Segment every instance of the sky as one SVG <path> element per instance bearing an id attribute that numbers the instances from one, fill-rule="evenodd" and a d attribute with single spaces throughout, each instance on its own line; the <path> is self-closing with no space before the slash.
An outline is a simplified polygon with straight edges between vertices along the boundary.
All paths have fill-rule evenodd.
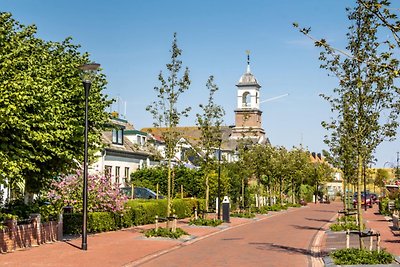
<path id="1" fill-rule="evenodd" d="M 312 42 L 291 25 L 294 21 L 305 27 L 311 27 L 313 36 L 327 39 L 334 47 L 342 48 L 346 46 L 346 35 L 348 24 L 345 8 L 355 3 L 349 0 L 282 0 L 278 1 L 266 0 L 203 0 L 199 1 L 177 0 L 121 0 L 117 1 L 93 0 L 40 0 L 0 0 L 0 12 L 12 12 L 13 18 L 25 25 L 35 24 L 38 29 L 37 36 L 48 41 L 61 41 L 68 37 L 73 37 L 73 43 L 81 45 L 81 51 L 89 51 L 91 60 L 101 64 L 102 72 L 107 76 L 108 84 L 105 93 L 110 97 L 118 99 L 112 108 L 133 124 L 136 129 L 152 126 L 153 120 L 150 113 L 144 109 L 156 99 L 154 87 L 159 85 L 158 76 L 170 59 L 170 50 L 174 32 L 177 33 L 178 45 L 182 50 L 183 66 L 190 69 L 191 88 L 180 97 L 179 107 L 193 107 L 190 116 L 181 120 L 181 126 L 195 126 L 196 113 L 201 112 L 198 105 L 207 103 L 208 93 L 205 85 L 209 76 L 213 75 L 220 90 L 215 94 L 215 102 L 223 106 L 226 113 L 224 120 L 225 125 L 233 125 L 236 105 L 236 85 L 247 66 L 246 50 L 250 50 L 251 70 L 261 85 L 260 101 L 287 94 L 287 96 L 261 104 L 263 127 L 272 144 L 289 148 L 301 145 L 311 151 L 319 152 L 327 148 L 323 141 L 326 130 L 320 125 L 323 120 L 329 121 L 332 115 L 328 103 L 318 95 L 322 93 L 330 95 L 337 84 L 336 78 L 328 76 L 327 71 L 319 68 L 319 49 L 314 47 Z M 395 165 L 400 145 L 398 141 L 382 143 L 376 152 L 378 167 Z"/>

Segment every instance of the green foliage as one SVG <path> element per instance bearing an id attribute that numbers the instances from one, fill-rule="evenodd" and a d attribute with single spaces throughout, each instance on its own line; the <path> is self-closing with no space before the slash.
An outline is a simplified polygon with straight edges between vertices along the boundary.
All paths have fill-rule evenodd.
<path id="1" fill-rule="evenodd" d="M 204 197 L 205 193 L 203 181 L 203 174 L 202 170 L 192 169 L 180 165 L 173 168 L 174 178 L 174 182 L 175 186 L 172 189 L 171 195 L 173 196 L 180 197 L 180 186 L 183 185 L 184 197 Z M 131 174 L 131 181 L 134 186 L 139 186 L 146 187 L 156 192 L 157 183 L 159 187 L 159 193 L 165 196 L 167 195 L 167 185 L 168 177 L 167 175 L 168 171 L 166 166 L 158 166 L 153 168 L 147 168 L 141 169 L 136 171 Z"/>
<path id="2" fill-rule="evenodd" d="M 168 238 L 177 239 L 184 235 L 188 235 L 189 234 L 180 228 L 177 228 L 175 232 L 172 232 L 172 229 L 162 228 L 158 228 L 157 230 L 154 228 L 146 231 L 145 234 L 146 237 L 163 237 Z"/>
<path id="3" fill-rule="evenodd" d="M 97 232 L 110 231 L 126 227 L 130 227 L 134 225 L 138 225 L 151 224 L 155 222 L 155 216 L 163 217 L 167 217 L 167 200 L 130 200 L 126 203 L 124 211 L 121 213 L 105 212 L 89 212 L 88 217 L 88 232 Z M 173 200 L 173 210 L 175 207 L 175 211 L 178 218 L 183 218 L 190 217 L 195 206 L 199 211 L 204 210 L 204 200 L 192 199 L 185 199 L 181 200 Z M 82 214 L 78 213 L 64 213 L 64 234 L 77 234 L 81 233 L 82 227 Z"/>
<path id="4" fill-rule="evenodd" d="M 199 218 L 197 219 L 192 219 L 189 221 L 189 225 L 204 226 L 210 226 L 215 227 L 223 223 L 223 221 L 222 220 L 214 219 Z"/>
<path id="5" fill-rule="evenodd" d="M 88 54 L 80 54 L 78 45 L 71 44 L 71 37 L 60 42 L 44 41 L 36 36 L 36 26 L 25 26 L 13 19 L 10 13 L 0 12 L 0 183 L 7 177 L 12 190 L 16 190 L 18 184 L 25 183 L 25 191 L 36 193 L 47 186 L 58 174 L 67 172 L 75 165 L 73 158 L 83 162 L 83 154 L 84 110 L 82 106 L 84 102 L 84 91 L 77 67 L 90 61 Z M 90 111 L 89 116 L 89 145 L 91 154 L 100 147 L 101 130 L 108 118 L 106 108 L 110 103 L 102 93 L 106 83 L 104 75 L 99 75 L 92 83 L 89 100 Z"/>
<path id="6" fill-rule="evenodd" d="M 388 207 L 389 199 L 390 198 L 381 198 L 379 204 L 379 212 L 380 214 L 390 216 L 391 214 L 391 212 L 389 210 L 389 205 Z"/>
<path id="7" fill-rule="evenodd" d="M 53 221 L 57 221 L 60 213 L 60 210 L 53 205 L 51 205 L 43 199 L 36 199 L 33 203 L 25 204 L 22 199 L 17 199 L 19 200 L 14 200 L 6 204 L 6 206 L 1 210 L 5 213 L 8 213 L 16 216 L 21 219 L 28 219 L 31 214 L 35 214 L 39 213 L 41 216 L 41 221 L 44 222 Z"/>
<path id="8" fill-rule="evenodd" d="M 333 231 L 337 231 L 354 230 L 358 230 L 358 225 L 354 222 L 348 222 L 346 223 L 339 223 L 331 224 L 330 226 L 330 230 Z"/>
<path id="9" fill-rule="evenodd" d="M 167 169 L 168 167 L 167 192 L 167 214 L 169 217 L 171 210 L 171 193 L 172 183 L 171 160 L 175 155 L 177 145 L 180 139 L 180 134 L 176 128 L 179 124 L 181 117 L 187 117 L 191 107 L 187 107 L 180 111 L 178 109 L 178 101 L 181 94 L 188 90 L 191 82 L 189 78 L 189 69 L 186 68 L 181 78 L 178 78 L 182 65 L 180 58 L 182 51 L 178 46 L 176 32 L 174 35 L 171 51 L 171 62 L 166 65 L 168 75 L 166 79 L 161 71 L 158 77 L 161 86 L 154 87 L 158 99 L 145 108 L 152 114 L 154 121 L 153 123 L 154 127 L 165 127 L 165 131 L 162 132 L 162 136 L 166 146 L 165 151 L 166 157 L 168 160 Z"/>
<path id="10" fill-rule="evenodd" d="M 82 224 L 83 218 L 82 214 L 78 213 L 65 213 L 63 216 L 63 233 L 66 234 L 78 234 L 82 233 Z"/>
<path id="11" fill-rule="evenodd" d="M 354 222 L 356 221 L 356 217 L 354 216 L 342 216 L 338 218 L 337 221 L 338 222 Z"/>
<path id="12" fill-rule="evenodd" d="M 167 217 L 167 200 L 129 200 L 126 206 L 129 210 L 130 216 L 132 216 L 134 225 L 141 225 L 145 224 L 154 223 L 155 216 L 163 217 Z"/>
<path id="13" fill-rule="evenodd" d="M 201 132 L 200 141 L 199 145 L 201 148 L 199 152 L 205 153 L 200 162 L 204 175 L 204 184 L 206 193 L 205 195 L 207 208 L 209 204 L 210 178 L 216 177 L 211 175 L 210 176 L 210 171 L 216 169 L 217 161 L 223 160 L 221 155 L 222 137 L 221 127 L 225 113 L 224 109 L 219 105 L 214 102 L 214 95 L 218 89 L 217 85 L 214 82 L 214 77 L 210 76 L 207 82 L 206 86 L 209 91 L 209 96 L 207 105 L 200 104 L 199 106 L 202 110 L 202 114 L 196 114 L 197 119 L 196 123 Z M 214 157 L 216 151 L 218 154 L 218 158 Z"/>
<path id="14" fill-rule="evenodd" d="M 232 217 L 245 218 L 255 218 L 256 214 L 255 216 L 255 213 L 247 212 L 232 212 L 234 213 L 230 213 L 231 218 Z"/>
<path id="15" fill-rule="evenodd" d="M 286 207 L 290 208 L 288 207 L 292 207 L 296 208 L 301 207 L 301 204 L 295 203 L 288 203 L 287 202 Z"/>
<path id="16" fill-rule="evenodd" d="M 288 207 L 285 205 L 276 204 L 269 206 L 265 206 L 265 209 L 269 211 L 275 211 L 286 210 Z"/>
<path id="17" fill-rule="evenodd" d="M 390 176 L 389 172 L 385 169 L 378 169 L 376 173 L 375 179 L 374 181 L 374 185 L 380 188 L 382 188 L 384 187 L 386 182 L 389 180 Z"/>
<path id="18" fill-rule="evenodd" d="M 300 199 L 302 199 L 306 201 L 307 202 L 311 202 L 313 200 L 313 196 L 315 189 L 315 187 L 311 185 L 306 184 L 302 184 L 301 186 L 300 184 Z"/>
<path id="19" fill-rule="evenodd" d="M 354 265 L 371 264 L 369 265 L 378 264 L 391 264 L 394 260 L 394 256 L 384 250 L 379 252 L 375 250 L 373 251 L 369 251 L 360 249 L 352 248 L 344 249 L 336 250 L 329 255 L 334 259 L 334 263 L 337 265 Z"/>
<path id="20" fill-rule="evenodd" d="M 325 139 L 335 160 L 334 164 L 343 170 L 347 182 L 355 178 L 358 195 L 358 204 L 357 209 L 361 210 L 361 183 L 366 165 L 373 161 L 373 154 L 377 147 L 385 140 L 395 140 L 398 124 L 400 98 L 398 85 L 394 80 L 399 77 L 399 61 L 396 57 L 396 51 L 391 38 L 385 37 L 388 33 L 393 34 L 393 28 L 389 22 L 382 28 L 382 19 L 390 14 L 390 1 L 368 0 L 370 1 L 359 1 L 351 8 L 347 9 L 350 25 L 348 29 L 346 51 L 334 48 L 323 39 L 315 41 L 315 45 L 322 48 L 319 58 L 322 62 L 321 67 L 327 70 L 334 76 L 338 78 L 338 87 L 333 90 L 333 94 L 323 95 L 324 99 L 328 101 L 334 114 L 329 122 L 321 123 L 330 133 Z M 310 28 L 299 30 L 310 38 Z M 359 212 L 361 222 L 363 214 Z M 397 20 L 396 16 L 390 18 Z"/>

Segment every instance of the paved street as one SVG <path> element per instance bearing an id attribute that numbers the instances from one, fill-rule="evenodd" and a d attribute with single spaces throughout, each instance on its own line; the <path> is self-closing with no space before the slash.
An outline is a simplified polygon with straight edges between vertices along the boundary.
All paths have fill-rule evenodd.
<path id="1" fill-rule="evenodd" d="M 217 228 L 188 226 L 187 219 L 179 221 L 179 226 L 189 233 L 193 240 L 181 240 L 149 239 L 143 237 L 142 230 L 154 226 L 148 225 L 118 231 L 90 235 L 88 239 L 88 251 L 80 251 L 80 238 L 64 242 L 58 242 L 11 253 L 0 255 L 0 266 L 24 267 L 29 266 L 95 267 L 142 266 L 282 266 L 310 266 L 311 245 L 320 227 L 326 224 L 335 214 L 340 207 L 340 203 L 310 205 L 306 207 L 298 208 L 291 208 L 287 211 L 275 212 L 257 217 L 258 221 L 250 219 L 231 218 L 231 224 L 225 224 Z"/>
<path id="2" fill-rule="evenodd" d="M 330 220 L 335 214 L 339 208 L 340 203 L 330 204 L 331 205 L 321 204 L 315 205 L 311 204 L 307 207 L 299 209 L 291 209 L 287 213 L 274 215 L 265 218 L 253 223 L 237 227 L 228 231 L 222 232 L 197 242 L 188 246 L 184 246 L 144 263 L 129 265 L 133 266 L 247 266 L 310 266 L 310 259 L 312 242 L 318 230 Z"/>

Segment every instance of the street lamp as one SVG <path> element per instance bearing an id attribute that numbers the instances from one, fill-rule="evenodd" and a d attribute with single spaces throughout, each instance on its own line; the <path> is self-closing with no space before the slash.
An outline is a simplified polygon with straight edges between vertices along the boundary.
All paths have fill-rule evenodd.
<path id="1" fill-rule="evenodd" d="M 88 196 L 87 198 L 88 192 L 88 102 L 89 92 L 91 85 L 92 81 L 97 70 L 100 66 L 100 64 L 94 63 L 86 64 L 79 67 L 80 70 L 82 70 L 82 79 L 83 85 L 85 92 L 85 116 L 84 145 L 84 167 L 83 190 L 83 214 L 82 237 L 82 243 L 81 250 L 87 250 L 87 206 Z"/>
<path id="2" fill-rule="evenodd" d="M 221 163 L 221 148 L 222 138 L 219 138 L 218 141 L 219 141 L 218 158 L 218 194 L 217 198 L 218 212 L 218 220 L 220 220 L 221 219 L 220 214 L 221 216 L 220 197 L 220 181 Z"/>

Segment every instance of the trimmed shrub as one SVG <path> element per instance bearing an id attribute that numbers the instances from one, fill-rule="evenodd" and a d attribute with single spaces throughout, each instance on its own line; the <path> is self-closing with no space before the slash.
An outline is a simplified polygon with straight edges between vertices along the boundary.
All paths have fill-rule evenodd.
<path id="1" fill-rule="evenodd" d="M 388 204 L 389 200 L 388 198 L 381 198 L 379 202 L 379 213 L 383 215 L 388 215 L 390 216 L 391 214 L 389 210 Z"/>
<path id="2" fill-rule="evenodd" d="M 354 265 L 371 264 L 369 265 L 378 264 L 391 264 L 394 260 L 394 256 L 384 250 L 379 252 L 375 250 L 373 251 L 362 250 L 354 248 L 350 248 L 348 249 L 342 249 L 334 251 L 329 255 L 333 258 L 335 265 Z"/>
<path id="3" fill-rule="evenodd" d="M 348 223 L 344 223 L 340 224 L 339 223 L 331 224 L 330 226 L 330 230 L 333 231 L 337 231 L 354 230 L 358 230 L 358 225 L 354 222 L 346 222 Z"/>
<path id="4" fill-rule="evenodd" d="M 204 226 L 210 226 L 215 227 L 221 224 L 222 224 L 223 221 L 222 220 L 214 219 L 207 219 L 199 218 L 197 219 L 192 219 L 189 221 L 189 225 Z"/>
<path id="5" fill-rule="evenodd" d="M 145 234 L 146 237 L 163 237 L 177 239 L 182 236 L 184 235 L 188 235 L 189 234 L 180 228 L 178 228 L 177 227 L 176 232 L 172 232 L 172 229 L 162 228 L 158 228 L 156 231 L 155 228 L 153 228 L 146 231 Z"/>
<path id="6" fill-rule="evenodd" d="M 255 216 L 255 214 L 254 213 L 250 213 L 247 212 L 243 213 L 231 213 L 230 215 L 231 217 L 246 218 L 254 218 Z"/>
<path id="7" fill-rule="evenodd" d="M 80 213 L 67 213 L 63 215 L 63 233 L 66 234 L 81 234 L 82 232 L 82 227 L 83 215 Z"/>
<path id="8" fill-rule="evenodd" d="M 134 225 L 141 225 L 154 223 L 156 215 L 160 217 L 166 217 L 167 209 L 167 200 L 129 200 L 126 204 L 123 213 L 103 212 L 92 212 L 88 213 L 88 232 L 94 233 L 99 232 L 116 230 L 125 227 L 130 227 Z M 200 212 L 205 208 L 204 200 L 192 199 L 177 199 L 173 201 L 173 213 L 179 218 L 183 218 L 190 217 L 196 207 Z M 78 213 L 64 213 L 64 234 L 80 234 L 82 231 L 82 214 Z"/>

